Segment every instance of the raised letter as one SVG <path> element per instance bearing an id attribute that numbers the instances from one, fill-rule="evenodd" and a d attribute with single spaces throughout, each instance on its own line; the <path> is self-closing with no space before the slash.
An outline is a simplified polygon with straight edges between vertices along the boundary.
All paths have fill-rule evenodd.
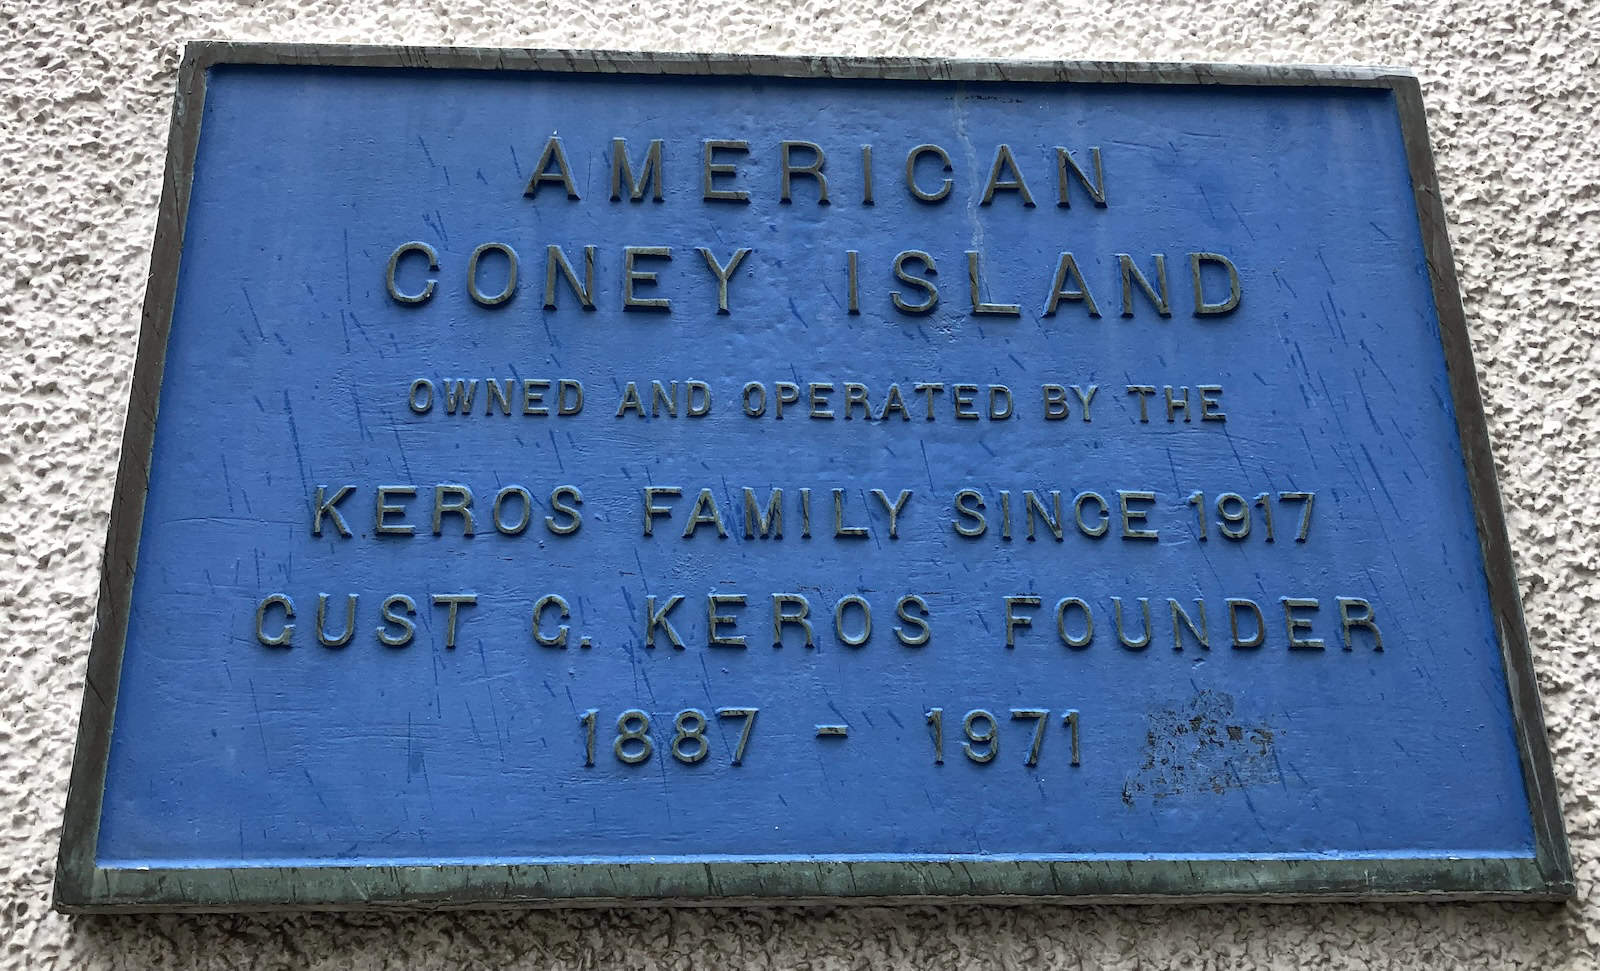
<path id="1" fill-rule="evenodd" d="M 744 507 L 744 535 L 746 539 L 757 537 L 767 538 L 770 530 L 773 539 L 782 539 L 782 488 L 774 488 L 770 492 L 765 516 L 758 507 L 754 490 L 748 487 L 743 487 Z"/>
<path id="2" fill-rule="evenodd" d="M 654 649 L 655 645 L 654 634 L 658 625 L 667 636 L 672 647 L 680 650 L 684 649 L 684 645 L 670 622 L 668 615 L 683 599 L 682 595 L 672 595 L 658 612 L 656 608 L 656 599 L 653 595 L 646 597 L 646 647 Z"/>
<path id="3" fill-rule="evenodd" d="M 815 143 L 807 141 L 781 141 L 780 146 L 780 168 L 781 172 L 780 203 L 791 203 L 791 177 L 796 174 L 809 175 L 816 179 L 819 189 L 819 204 L 825 205 L 829 203 L 827 180 L 822 170 L 825 162 L 823 150 Z M 791 151 L 797 147 L 812 152 L 814 157 L 809 164 L 801 166 L 794 165 L 791 158 Z"/>
<path id="4" fill-rule="evenodd" d="M 708 626 L 708 647 L 746 647 L 746 637 L 742 635 L 723 635 L 720 629 L 722 625 L 735 624 L 737 620 L 736 616 L 720 614 L 719 609 L 725 606 L 744 606 L 747 598 L 742 594 L 710 594 L 707 598 Z"/>
<path id="5" fill-rule="evenodd" d="M 256 635 L 261 644 L 268 646 L 289 646 L 294 628 L 293 624 L 287 621 L 295 616 L 293 601 L 287 596 L 282 594 L 273 594 L 262 600 L 256 612 Z M 275 636 L 266 634 L 264 629 L 265 619 L 268 607 L 279 606 L 283 608 L 286 622 Z"/>
<path id="6" fill-rule="evenodd" d="M 1148 598 L 1140 597 L 1138 601 L 1143 619 L 1143 633 L 1141 639 L 1130 640 L 1125 631 L 1123 620 L 1122 599 L 1118 597 L 1113 597 L 1114 612 L 1115 622 L 1119 639 L 1123 646 L 1131 650 L 1142 650 L 1148 646 L 1151 640 L 1151 625 Z"/>
<path id="7" fill-rule="evenodd" d="M 1162 317 L 1171 317 L 1164 254 L 1154 254 L 1159 293 L 1137 267 L 1130 254 L 1117 254 L 1121 273 L 1122 295 L 1122 317 L 1134 317 L 1132 288 L 1135 280 Z"/>
<path id="8" fill-rule="evenodd" d="M 442 535 L 442 518 L 445 513 L 452 513 L 461 516 L 463 523 L 463 536 L 468 537 L 474 536 L 474 518 L 470 508 L 473 500 L 472 492 L 466 486 L 450 484 L 439 484 L 435 490 L 435 500 L 432 519 L 432 531 L 434 535 Z"/>
<path id="9" fill-rule="evenodd" d="M 1285 621 L 1290 650 L 1324 650 L 1325 642 L 1320 638 L 1301 638 L 1301 632 L 1308 632 L 1313 628 L 1310 619 L 1295 616 L 1295 611 L 1299 609 L 1315 611 L 1320 605 L 1317 599 L 1280 597 L 1285 616 Z"/>
<path id="10" fill-rule="evenodd" d="M 414 640 L 415 624 L 408 618 L 415 615 L 416 605 L 413 599 L 404 595 L 396 594 L 385 599 L 382 605 L 381 613 L 384 624 L 379 626 L 376 631 L 378 639 L 385 645 L 391 647 L 402 647 Z M 402 632 L 395 634 L 390 632 L 387 625 L 398 625 Z M 404 607 L 405 615 L 395 614 L 393 608 L 397 606 Z"/>
<path id="11" fill-rule="evenodd" d="M 582 494 L 575 485 L 560 485 L 552 491 L 550 501 L 553 512 L 567 518 L 559 521 L 552 515 L 545 516 L 545 524 L 548 531 L 557 535 L 569 535 L 578 531 L 581 525 L 581 514 L 577 507 L 583 504 Z"/>
<path id="12" fill-rule="evenodd" d="M 785 626 L 791 624 L 799 625 L 805 631 L 805 646 L 809 648 L 814 647 L 813 627 L 807 618 L 809 614 L 809 601 L 804 595 L 796 593 L 778 593 L 772 595 L 772 629 L 773 647 L 782 648 L 782 634 Z M 798 606 L 798 613 L 787 610 L 788 606 Z"/>
<path id="13" fill-rule="evenodd" d="M 1025 207 L 1034 207 L 1035 203 L 1011 152 L 1008 145 L 1000 144 L 997 151 L 980 204 L 986 206 L 991 204 L 994 193 L 1001 190 L 1018 192 Z M 1007 167 L 1015 177 L 1002 179 L 1002 175 Z"/>
<path id="14" fill-rule="evenodd" d="M 728 286 L 731 275 L 741 262 L 752 250 L 747 247 L 737 249 L 726 266 L 719 264 L 709 248 L 699 247 L 698 251 L 704 258 L 710 270 L 718 282 L 718 314 L 730 314 L 728 292 Z"/>
<path id="15" fill-rule="evenodd" d="M 400 292 L 396 286 L 395 277 L 399 261 L 408 252 L 420 252 L 427 258 L 429 270 L 435 272 L 439 270 L 436 251 L 426 243 L 419 241 L 412 241 L 403 244 L 394 250 L 388 261 L 386 275 L 386 289 L 391 298 L 400 303 L 407 304 L 420 304 L 429 300 L 433 294 L 436 286 L 436 279 L 429 277 L 421 293 L 409 294 Z"/>
<path id="16" fill-rule="evenodd" d="M 735 201 L 748 203 L 750 197 L 748 191 L 720 189 L 714 187 L 715 176 L 735 174 L 735 166 L 730 163 L 717 163 L 713 161 L 715 151 L 734 151 L 748 153 L 749 147 L 747 142 L 740 140 L 728 141 L 708 140 L 703 143 L 703 176 L 702 180 L 703 198 L 707 200 Z"/>
<path id="17" fill-rule="evenodd" d="M 986 519 L 981 510 L 986 507 L 980 492 L 970 489 L 962 489 L 956 495 L 954 501 L 957 516 L 973 520 L 975 525 L 966 527 L 959 518 L 951 523 L 961 536 L 974 537 L 983 535 L 987 528 Z M 969 506 L 974 501 L 976 506 Z"/>
<path id="18" fill-rule="evenodd" d="M 325 487 L 318 485 L 315 495 L 312 528 L 312 536 L 322 536 L 322 523 L 324 514 L 328 515 L 341 536 L 349 538 L 352 534 L 337 507 L 338 503 L 354 490 L 354 486 L 343 486 L 330 498 L 325 498 Z"/>
<path id="19" fill-rule="evenodd" d="M 1343 630 L 1344 651 L 1352 650 L 1351 629 L 1360 627 L 1370 631 L 1374 640 L 1374 651 L 1383 652 L 1383 640 L 1375 621 L 1375 612 L 1371 603 L 1363 598 L 1338 597 L 1337 601 L 1339 605 L 1341 625 Z M 1359 616 L 1352 613 L 1351 607 L 1359 608 L 1363 613 Z"/>
<path id="20" fill-rule="evenodd" d="M 1198 627 L 1195 623 L 1175 599 L 1169 598 L 1169 608 L 1173 627 L 1174 651 L 1180 653 L 1183 649 L 1183 640 L 1182 633 L 1183 627 L 1187 627 L 1189 631 L 1203 649 L 1210 650 L 1209 633 L 1204 600 L 1196 597 L 1195 602 L 1199 618 Z"/>
<path id="21" fill-rule="evenodd" d="M 514 295 L 517 280 L 518 266 L 517 254 L 510 246 L 497 242 L 488 242 L 476 247 L 469 258 L 467 273 L 467 286 L 469 294 L 473 301 L 484 306 L 497 306 L 506 302 Z M 501 253 L 508 259 L 508 276 L 503 290 L 495 295 L 485 295 L 479 288 L 477 282 L 479 262 L 483 254 L 492 250 Z"/>
<path id="22" fill-rule="evenodd" d="M 646 486 L 644 490 L 644 524 L 643 535 L 648 536 L 653 535 L 653 519 L 658 516 L 665 516 L 670 517 L 672 511 L 670 506 L 657 506 L 654 501 L 657 496 L 666 496 L 675 497 L 681 495 L 682 490 L 678 487 L 658 487 Z"/>
<path id="23" fill-rule="evenodd" d="M 1058 175 L 1058 206 L 1065 208 L 1070 207 L 1068 191 L 1068 171 L 1074 174 L 1097 206 L 1103 208 L 1107 206 L 1104 184 L 1101 151 L 1099 147 L 1090 147 L 1090 152 L 1094 173 L 1093 184 L 1065 148 L 1057 147 L 1056 152 Z"/>
<path id="24" fill-rule="evenodd" d="M 376 491 L 375 512 L 375 532 L 384 535 L 412 535 L 416 531 L 413 525 L 403 523 L 391 524 L 386 521 L 388 516 L 393 513 L 405 514 L 404 505 L 392 505 L 388 503 L 389 496 L 414 496 L 417 489 L 413 486 L 391 485 L 378 487 Z"/>
<path id="25" fill-rule="evenodd" d="M 1237 268 L 1225 257 L 1217 253 L 1196 252 L 1190 254 L 1194 295 L 1194 312 L 1196 316 L 1209 316 L 1226 314 L 1237 308 L 1240 302 L 1241 291 Z M 1202 262 L 1218 263 L 1226 270 L 1229 281 L 1229 298 L 1219 303 L 1209 303 L 1204 300 L 1201 266 Z"/>
<path id="26" fill-rule="evenodd" d="M 905 629 L 897 626 L 893 629 L 898 640 L 906 647 L 919 647 L 927 643 L 931 636 L 931 629 L 925 618 L 929 615 L 929 607 L 924 599 L 914 594 L 903 596 L 897 603 L 896 612 L 899 619 L 909 625 L 915 625 L 921 632 L 913 636 L 907 633 Z M 908 605 L 913 605 L 920 611 L 921 617 L 909 615 L 906 609 Z"/>
<path id="27" fill-rule="evenodd" d="M 342 648 L 349 642 L 355 632 L 355 615 L 358 598 L 357 594 L 348 594 L 347 599 L 346 624 L 342 633 L 336 636 L 330 636 L 327 632 L 325 624 L 329 595 L 322 592 L 318 597 L 317 620 L 318 641 L 325 647 Z"/>
<path id="28" fill-rule="evenodd" d="M 584 246 L 584 283 L 580 286 L 574 269 L 559 245 L 547 245 L 547 268 L 543 307 L 547 309 L 556 309 L 556 290 L 557 270 L 561 272 L 573 293 L 579 298 L 581 306 L 586 310 L 595 310 L 596 306 L 593 299 L 595 271 L 595 245 Z"/>
<path id="29" fill-rule="evenodd" d="M 1061 300 L 1082 301 L 1091 317 L 1097 317 L 1101 315 L 1084 278 L 1071 252 L 1063 252 L 1060 257 L 1051 292 L 1044 311 L 1045 316 L 1055 316 Z M 1073 289 L 1066 289 L 1069 273 L 1073 283 Z"/>
<path id="30" fill-rule="evenodd" d="M 544 647 L 566 649 L 570 627 L 565 624 L 559 624 L 556 634 L 547 636 L 541 632 L 541 621 L 545 610 L 549 607 L 555 607 L 561 620 L 570 618 L 570 608 L 568 602 L 559 595 L 549 594 L 539 599 L 535 604 L 532 615 L 532 635 L 535 641 Z"/>
<path id="31" fill-rule="evenodd" d="M 1258 605 L 1252 600 L 1241 598 L 1227 598 L 1227 604 L 1233 645 L 1236 649 L 1259 648 L 1265 640 L 1265 627 L 1263 615 Z M 1245 640 L 1240 635 L 1239 613 L 1241 609 L 1245 610 L 1254 615 L 1255 631 L 1251 639 Z"/>
<path id="32" fill-rule="evenodd" d="M 970 295 L 973 315 L 1019 316 L 1021 307 L 1016 304 L 994 304 L 983 302 L 980 296 L 980 278 L 979 255 L 978 251 L 967 251 L 966 255 L 968 262 Z"/>
<path id="33" fill-rule="evenodd" d="M 874 488 L 871 493 L 877 498 L 887 511 L 889 518 L 889 535 L 891 539 L 897 538 L 897 523 L 899 515 L 912 494 L 911 490 L 903 490 L 899 493 L 898 498 L 891 503 L 885 491 L 879 488 Z"/>
<path id="34" fill-rule="evenodd" d="M 456 636 L 458 617 L 458 609 L 462 606 L 475 606 L 477 602 L 476 594 L 434 594 L 431 599 L 434 605 L 447 607 L 446 641 L 444 646 L 448 649 L 454 649 L 456 645 Z"/>
<path id="35" fill-rule="evenodd" d="M 1058 633 L 1061 639 L 1070 649 L 1081 649 L 1087 647 L 1092 642 L 1094 629 L 1093 617 L 1086 602 L 1078 598 L 1070 597 L 1058 601 L 1055 610 Z M 1066 630 L 1066 613 L 1069 607 L 1076 607 L 1084 614 L 1085 629 L 1081 637 L 1074 638 Z"/>
<path id="36" fill-rule="evenodd" d="M 703 488 L 698 494 L 691 512 L 691 516 L 682 534 L 685 539 L 691 538 L 700 525 L 715 525 L 719 538 L 726 538 L 728 534 L 725 528 L 711 489 Z"/>
<path id="37" fill-rule="evenodd" d="M 908 189 L 915 198 L 924 203 L 936 203 L 948 197 L 952 190 L 953 180 L 949 178 L 944 179 L 939 190 L 934 193 L 925 192 L 918 186 L 915 176 L 915 167 L 920 157 L 925 154 L 932 154 L 938 158 L 945 173 L 953 172 L 950 156 L 938 145 L 924 144 L 912 148 L 907 156 L 905 166 L 905 177 Z"/>
<path id="38" fill-rule="evenodd" d="M 653 271 L 635 271 L 635 261 L 639 258 L 654 258 L 671 260 L 671 247 L 639 247 L 629 246 L 624 248 L 624 310 L 639 309 L 670 311 L 670 300 L 666 298 L 637 298 L 634 294 L 635 282 L 654 284 L 657 280 L 657 273 Z"/>
<path id="39" fill-rule="evenodd" d="M 870 639 L 872 623 L 870 606 L 865 599 L 857 595 L 848 595 L 837 602 L 835 609 L 835 628 L 838 639 L 847 646 L 856 647 L 864 645 Z M 863 615 L 863 627 L 861 633 L 855 637 L 847 636 L 844 627 L 844 613 L 846 608 L 851 606 L 859 607 Z"/>
<path id="40" fill-rule="evenodd" d="M 572 179 L 570 169 L 559 136 L 550 136 L 524 192 L 525 197 L 534 198 L 540 186 L 546 182 L 558 183 L 564 187 L 569 199 L 576 200 L 580 198 Z M 552 161 L 558 167 L 559 172 L 548 171 Z"/>
<path id="41" fill-rule="evenodd" d="M 1015 642 L 1014 631 L 1016 627 L 1032 627 L 1032 616 L 1015 614 L 1013 607 L 1018 606 L 1038 607 L 1042 602 L 1038 596 L 1030 595 L 1008 596 L 1003 598 L 1005 609 L 1005 643 L 1007 648 L 1015 648 Z"/>
<path id="42" fill-rule="evenodd" d="M 924 291 L 928 296 L 924 302 L 916 304 L 907 303 L 902 297 L 901 292 L 897 290 L 890 293 L 893 304 L 901 311 L 908 314 L 925 314 L 933 310 L 938 301 L 938 291 L 934 284 L 922 278 L 909 275 L 904 268 L 907 260 L 917 260 L 924 264 L 927 274 L 931 276 L 937 275 L 936 264 L 930 255 L 922 251 L 908 250 L 900 253 L 896 256 L 893 266 L 896 277 L 903 282 Z"/>
<path id="43" fill-rule="evenodd" d="M 644 196 L 647 184 L 653 185 L 653 199 L 657 202 L 663 202 L 662 173 L 662 139 L 654 139 L 650 142 L 643 169 L 636 183 L 627 154 L 625 139 L 618 137 L 612 140 L 612 166 L 610 199 L 618 202 L 621 198 L 621 187 L 627 185 L 631 201 L 641 201 Z"/>

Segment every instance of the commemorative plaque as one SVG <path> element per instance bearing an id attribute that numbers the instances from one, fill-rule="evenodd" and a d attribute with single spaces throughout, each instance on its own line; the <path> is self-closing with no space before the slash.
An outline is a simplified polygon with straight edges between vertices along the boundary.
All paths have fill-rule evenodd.
<path id="1" fill-rule="evenodd" d="M 58 905 L 73 910 L 867 900 L 1566 896 L 1571 875 L 1487 438 L 1414 76 L 1385 69 L 804 59 L 200 44 L 184 56 L 58 874 Z"/>

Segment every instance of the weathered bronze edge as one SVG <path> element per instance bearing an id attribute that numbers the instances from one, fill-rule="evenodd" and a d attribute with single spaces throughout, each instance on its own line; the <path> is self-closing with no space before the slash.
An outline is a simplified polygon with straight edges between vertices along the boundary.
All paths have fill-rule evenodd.
<path id="1" fill-rule="evenodd" d="M 832 57 L 792 58 L 727 55 L 201 42 L 185 45 L 169 136 L 167 164 L 124 439 L 102 570 L 101 588 L 57 870 L 54 906 L 65 913 L 465 907 L 878 902 L 939 899 L 979 902 L 1281 902 L 1323 899 L 1559 901 L 1574 894 L 1572 872 L 1489 442 L 1415 74 L 1401 68 L 1099 62 L 1020 62 Z M 220 64 L 243 64 L 961 81 L 1338 86 L 1389 88 L 1396 96 L 1497 625 L 1499 630 L 1535 835 L 1535 857 L 1525 859 L 1217 860 L 691 863 L 152 869 L 101 869 L 95 859 L 107 759 L 185 220 L 202 115 L 207 68 Z"/>
<path id="2" fill-rule="evenodd" d="M 64 815 L 53 900 L 58 911 L 91 897 L 98 869 L 95 859 L 112 728 L 147 491 L 153 443 L 197 146 L 203 110 L 206 74 L 200 54 L 186 49 L 180 63 L 168 138 L 167 156 L 116 482 L 103 555 L 95 625 L 88 658 L 83 699 Z"/>
<path id="3" fill-rule="evenodd" d="M 1397 79 L 1394 88 L 1447 369 L 1496 629 L 1499 639 L 1535 839 L 1535 855 L 1545 884 L 1569 897 L 1575 892 L 1574 874 L 1549 747 L 1501 495 L 1448 232 L 1448 225 L 1436 173 L 1418 79 Z"/>
<path id="4" fill-rule="evenodd" d="M 722 905 L 921 902 L 1156 903 L 1212 901 L 1295 902 L 1319 899 L 1414 901 L 1464 900 L 1557 901 L 1564 895 L 1543 884 L 1537 862 L 1526 858 L 1456 859 L 1406 859 L 1376 860 L 1162 860 L 1008 861 L 990 860 L 593 863 L 416 867 L 313 867 L 97 871 L 89 899 L 59 903 L 69 913 L 192 911 L 390 909 L 445 909 L 651 905 Z"/>
<path id="5" fill-rule="evenodd" d="M 205 40 L 187 43 L 184 56 L 193 58 L 202 71 L 217 64 L 529 71 L 577 73 L 943 81 L 1125 83 L 1253 85 L 1331 85 L 1388 88 L 1396 78 L 1415 78 L 1409 68 L 1370 66 L 1229 64 L 1200 62 L 1048 61 L 832 56 L 791 56 L 708 53 L 434 47 L 254 43 Z"/>

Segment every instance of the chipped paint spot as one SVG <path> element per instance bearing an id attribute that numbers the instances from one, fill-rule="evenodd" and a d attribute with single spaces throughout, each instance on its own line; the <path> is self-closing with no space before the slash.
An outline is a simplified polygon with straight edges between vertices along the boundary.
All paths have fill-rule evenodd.
<path id="1" fill-rule="evenodd" d="M 1235 716 L 1234 696 L 1221 691 L 1203 690 L 1186 702 L 1147 711 L 1147 730 L 1142 762 L 1123 787 L 1122 800 L 1129 808 L 1142 798 L 1158 802 L 1173 797 L 1222 793 L 1251 786 L 1277 784 L 1281 779 L 1273 753 L 1275 732 L 1265 724 L 1242 724 Z"/>

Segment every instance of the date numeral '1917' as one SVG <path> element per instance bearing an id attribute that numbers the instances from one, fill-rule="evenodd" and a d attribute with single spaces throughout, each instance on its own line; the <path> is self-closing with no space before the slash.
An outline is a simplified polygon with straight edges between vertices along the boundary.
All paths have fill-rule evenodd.
<path id="1" fill-rule="evenodd" d="M 1218 519 L 1215 526 L 1226 539 L 1243 542 L 1250 534 L 1252 522 L 1251 505 L 1260 511 L 1265 533 L 1265 542 L 1275 543 L 1276 533 L 1273 512 L 1273 494 L 1262 493 L 1254 497 L 1253 503 L 1240 494 L 1229 492 L 1217 496 L 1214 505 Z M 1313 492 L 1279 492 L 1275 498 L 1279 504 L 1300 503 L 1298 530 L 1294 537 L 1296 542 L 1305 543 L 1308 537 L 1315 497 Z M 1209 539 L 1207 499 L 1205 493 L 1197 491 L 1190 495 L 1186 503 L 1194 507 L 1197 519 L 1197 538 L 1203 542 Z"/>

